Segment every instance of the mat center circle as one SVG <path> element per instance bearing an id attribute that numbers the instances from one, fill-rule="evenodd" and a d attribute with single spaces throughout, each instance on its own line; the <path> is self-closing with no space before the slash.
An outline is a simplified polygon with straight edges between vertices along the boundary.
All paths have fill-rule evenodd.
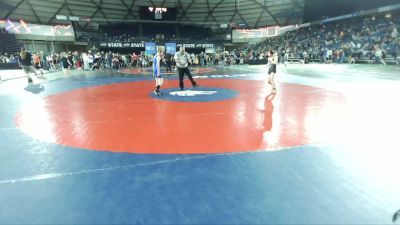
<path id="1" fill-rule="evenodd" d="M 240 93 L 231 89 L 216 87 L 196 87 L 198 88 L 193 88 L 181 90 L 178 88 L 169 88 L 161 90 L 162 95 L 155 95 L 153 92 L 149 95 L 158 99 L 173 101 L 182 102 L 203 102 L 218 101 L 225 100 L 236 97 Z"/>

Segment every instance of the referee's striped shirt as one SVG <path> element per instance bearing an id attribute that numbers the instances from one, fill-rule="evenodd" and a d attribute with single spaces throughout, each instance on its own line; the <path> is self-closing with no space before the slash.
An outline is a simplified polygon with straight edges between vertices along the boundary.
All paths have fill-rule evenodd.
<path id="1" fill-rule="evenodd" d="M 176 62 L 176 66 L 180 68 L 184 68 L 188 67 L 189 62 L 190 58 L 189 54 L 186 52 L 183 54 L 179 53 L 181 52 L 176 52 L 174 56 L 175 62 Z"/>

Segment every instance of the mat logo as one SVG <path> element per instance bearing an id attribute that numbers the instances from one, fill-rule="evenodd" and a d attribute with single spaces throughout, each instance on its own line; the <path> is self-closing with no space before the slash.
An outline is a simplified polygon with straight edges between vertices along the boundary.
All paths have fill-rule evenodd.
<path id="1" fill-rule="evenodd" d="M 187 90 L 185 91 L 177 91 L 171 92 L 168 94 L 175 96 L 192 96 L 207 95 L 211 95 L 217 93 L 217 91 L 199 91 Z"/>
<path id="2" fill-rule="evenodd" d="M 183 91 L 178 88 L 172 88 L 162 89 L 162 92 L 166 94 L 159 96 L 157 96 L 150 92 L 150 96 L 159 100 L 169 101 L 182 102 L 203 102 L 220 101 L 230 99 L 235 97 L 239 95 L 239 92 L 231 89 L 216 87 L 206 87 L 203 86 L 195 88 L 189 88 Z"/>

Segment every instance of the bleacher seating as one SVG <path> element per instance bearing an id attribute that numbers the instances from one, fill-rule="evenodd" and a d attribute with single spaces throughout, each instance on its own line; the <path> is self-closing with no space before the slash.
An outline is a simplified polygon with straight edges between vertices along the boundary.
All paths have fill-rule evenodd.
<path id="1" fill-rule="evenodd" d="M 339 21 L 309 26 L 292 31 L 283 34 L 266 40 L 256 45 L 248 45 L 235 51 L 240 52 L 248 58 L 257 59 L 264 54 L 270 49 L 277 51 L 282 55 L 288 51 L 290 60 L 302 60 L 323 62 L 330 61 L 342 63 L 347 61 L 352 58 L 358 63 L 378 61 L 383 58 L 386 62 L 393 63 L 397 63 L 397 57 L 400 46 L 400 37 L 398 32 L 400 29 L 400 12 L 392 12 L 391 16 L 386 16 L 386 14 L 374 15 Z"/>
<path id="2" fill-rule="evenodd" d="M 20 48 L 20 45 L 18 44 L 14 34 L 12 34 L 2 31 L 0 31 L 0 52 L 1 54 L 6 53 L 14 53 L 19 52 Z"/>

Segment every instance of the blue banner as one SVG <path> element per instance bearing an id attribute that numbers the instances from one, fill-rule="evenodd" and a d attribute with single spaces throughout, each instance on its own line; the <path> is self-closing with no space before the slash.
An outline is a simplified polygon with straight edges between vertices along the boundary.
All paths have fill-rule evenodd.
<path id="1" fill-rule="evenodd" d="M 169 54 L 175 54 L 176 52 L 176 43 L 165 43 L 166 53 Z"/>
<path id="2" fill-rule="evenodd" d="M 148 54 L 156 54 L 156 43 L 152 42 L 146 42 L 145 45 L 145 53 Z"/>

